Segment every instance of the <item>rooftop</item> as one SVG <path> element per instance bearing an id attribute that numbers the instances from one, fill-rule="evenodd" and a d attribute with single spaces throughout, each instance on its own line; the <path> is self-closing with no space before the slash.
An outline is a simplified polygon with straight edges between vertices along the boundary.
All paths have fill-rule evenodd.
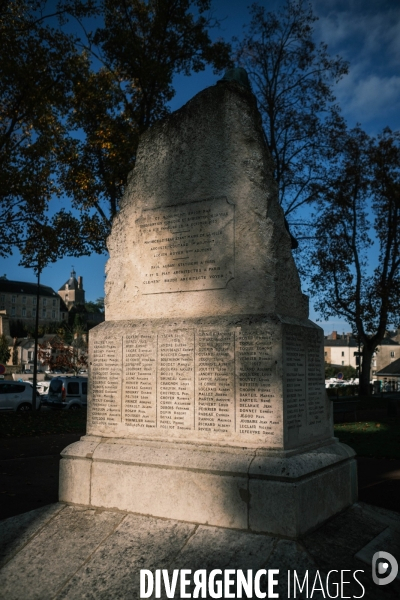
<path id="1" fill-rule="evenodd" d="M 395 376 L 400 377 L 400 358 L 399 358 L 388 365 L 375 374 L 377 375 L 375 376 Z"/>
<path id="2" fill-rule="evenodd" d="M 37 284 L 35 283 L 22 282 L 18 281 L 13 281 L 6 279 L 0 278 L 0 292 L 6 293 L 36 295 L 37 293 Z M 57 297 L 59 296 L 52 288 L 48 286 L 40 285 L 40 296 Z"/>

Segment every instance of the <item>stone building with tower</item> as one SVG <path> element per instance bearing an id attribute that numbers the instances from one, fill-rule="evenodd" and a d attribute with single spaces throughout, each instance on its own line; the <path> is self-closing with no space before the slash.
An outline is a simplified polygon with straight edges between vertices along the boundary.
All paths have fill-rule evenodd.
<path id="1" fill-rule="evenodd" d="M 76 272 L 72 269 L 70 277 L 61 287 L 58 291 L 59 295 L 64 302 L 68 310 L 76 306 L 84 306 L 85 302 L 85 292 L 83 288 L 83 279 L 80 275 L 76 280 Z"/>

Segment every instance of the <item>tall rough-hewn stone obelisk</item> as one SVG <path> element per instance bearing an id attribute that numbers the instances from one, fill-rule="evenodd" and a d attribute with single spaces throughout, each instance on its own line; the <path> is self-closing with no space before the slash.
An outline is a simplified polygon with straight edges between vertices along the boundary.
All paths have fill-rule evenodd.
<path id="1" fill-rule="evenodd" d="M 224 80 L 196 95 L 189 103 L 142 135 L 136 162 L 108 242 L 110 257 L 107 267 L 106 322 L 90 331 L 88 434 L 64 451 L 61 467 L 60 499 L 67 502 L 112 508 L 170 518 L 297 537 L 356 500 L 354 452 L 334 439 L 331 409 L 324 387 L 323 331 L 308 319 L 308 299 L 303 295 L 273 177 L 271 160 L 264 141 L 261 120 L 253 93 L 240 84 Z"/>

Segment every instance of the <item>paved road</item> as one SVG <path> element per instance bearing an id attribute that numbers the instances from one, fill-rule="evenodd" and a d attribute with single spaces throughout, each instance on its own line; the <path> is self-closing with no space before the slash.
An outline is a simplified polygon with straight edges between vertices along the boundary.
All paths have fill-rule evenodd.
<path id="1" fill-rule="evenodd" d="M 60 455 L 61 450 L 70 444 L 80 439 L 81 434 L 60 434 L 36 437 L 12 438 L 0 439 L 0 520 L 57 502 L 58 498 L 58 474 Z M 359 499 L 364 502 L 387 509 L 400 512 L 400 460 L 378 459 L 358 457 L 358 466 Z"/>

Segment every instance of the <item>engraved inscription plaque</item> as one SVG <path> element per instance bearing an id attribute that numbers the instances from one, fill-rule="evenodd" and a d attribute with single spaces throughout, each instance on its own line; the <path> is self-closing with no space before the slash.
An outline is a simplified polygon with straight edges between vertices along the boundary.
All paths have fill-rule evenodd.
<path id="1" fill-rule="evenodd" d="M 194 429 L 193 385 L 194 371 L 194 331 L 179 330 L 174 332 L 162 333 L 158 334 L 157 388 L 158 422 L 160 429 L 169 430 L 185 431 Z"/>
<path id="2" fill-rule="evenodd" d="M 276 388 L 273 384 L 272 369 L 272 361 L 273 333 L 271 329 L 264 328 L 256 332 L 244 329 L 237 333 L 237 370 L 238 408 L 237 414 L 238 426 L 240 433 L 254 436 L 265 436 L 268 440 L 273 436 L 275 443 L 282 443 L 282 427 L 283 423 L 282 406 L 279 400 Z"/>
<path id="3" fill-rule="evenodd" d="M 93 397 L 90 430 L 119 424 L 132 434 L 144 436 L 154 434 L 176 438 L 224 440 L 260 442 L 272 447 L 281 446 L 283 441 L 282 389 L 276 372 L 273 350 L 276 325 L 265 323 L 255 328 L 247 326 L 207 326 L 167 328 L 138 328 L 124 333 L 112 340 L 94 341 L 96 358 L 92 365 Z M 118 356 L 122 359 L 124 378 L 120 367 L 116 366 L 112 387 L 109 373 L 104 375 L 104 364 L 109 356 L 118 363 Z"/>
<path id="4" fill-rule="evenodd" d="M 326 393 L 324 383 L 325 372 L 323 354 L 323 343 L 317 331 L 310 330 L 306 332 L 307 346 L 307 381 L 308 403 L 308 426 L 320 425 L 324 422 L 325 416 L 325 408 L 324 399 Z"/>
<path id="5" fill-rule="evenodd" d="M 151 333 L 146 333 L 142 334 L 131 334 L 124 336 L 123 350 L 124 370 L 125 375 L 124 380 L 124 397 L 125 401 L 124 412 L 124 420 L 127 425 L 135 426 L 145 430 L 155 428 L 157 423 L 156 418 L 156 410 L 154 400 L 156 389 L 156 358 L 154 354 L 156 335 Z"/>
<path id="6" fill-rule="evenodd" d="M 141 217 L 135 221 L 138 229 L 138 239 L 141 250 L 140 259 L 140 285 L 143 294 L 154 294 L 224 288 L 234 276 L 234 206 L 224 197 L 183 204 L 144 210 Z"/>
<path id="7" fill-rule="evenodd" d="M 306 397 L 306 352 L 304 338 L 301 331 L 299 333 L 294 326 L 291 330 L 286 332 L 286 386 L 287 408 L 287 421 L 288 429 L 294 429 L 305 425 Z"/>

